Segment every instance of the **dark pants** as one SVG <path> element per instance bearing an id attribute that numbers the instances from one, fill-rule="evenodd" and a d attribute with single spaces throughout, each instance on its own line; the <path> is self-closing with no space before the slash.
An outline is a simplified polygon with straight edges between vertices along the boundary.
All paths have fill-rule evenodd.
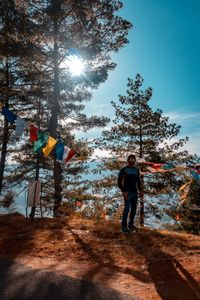
<path id="1" fill-rule="evenodd" d="M 127 227 L 127 219 L 130 211 L 129 221 L 128 225 L 131 226 L 133 225 L 134 220 L 136 212 L 137 207 L 138 193 L 136 192 L 128 192 L 128 199 L 126 200 L 124 200 L 124 208 L 122 220 L 122 227 L 128 228 Z"/>

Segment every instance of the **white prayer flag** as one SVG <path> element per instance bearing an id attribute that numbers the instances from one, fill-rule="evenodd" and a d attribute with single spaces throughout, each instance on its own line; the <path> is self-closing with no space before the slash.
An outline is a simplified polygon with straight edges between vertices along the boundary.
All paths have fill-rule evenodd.
<path id="1" fill-rule="evenodd" d="M 28 192 L 28 202 L 27 206 L 30 207 L 30 206 L 34 206 L 40 203 L 40 196 L 41 186 L 41 182 L 39 181 L 33 181 L 35 182 L 31 182 L 29 183 Z"/>
<path id="2" fill-rule="evenodd" d="M 17 117 L 17 125 L 15 130 L 15 134 L 16 136 L 20 136 L 23 134 L 24 126 L 25 128 L 26 121 L 22 119 L 19 117 Z"/>

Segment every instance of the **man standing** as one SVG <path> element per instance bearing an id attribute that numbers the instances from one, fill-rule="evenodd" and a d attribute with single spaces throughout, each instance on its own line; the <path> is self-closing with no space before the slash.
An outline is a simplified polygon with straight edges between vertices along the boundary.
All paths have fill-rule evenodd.
<path id="1" fill-rule="evenodd" d="M 122 231 L 125 232 L 129 232 L 128 228 L 131 230 L 137 230 L 137 227 L 134 226 L 134 220 L 137 208 L 138 192 L 139 190 L 139 196 L 143 198 L 143 194 L 141 188 L 141 184 L 140 177 L 139 168 L 135 167 L 136 158 L 134 154 L 130 154 L 127 159 L 128 165 L 122 168 L 119 173 L 118 178 L 118 186 L 121 190 L 124 198 L 124 208 L 122 220 Z M 129 220 L 128 227 L 127 229 L 127 218 L 128 220 L 129 210 L 130 212 Z"/>

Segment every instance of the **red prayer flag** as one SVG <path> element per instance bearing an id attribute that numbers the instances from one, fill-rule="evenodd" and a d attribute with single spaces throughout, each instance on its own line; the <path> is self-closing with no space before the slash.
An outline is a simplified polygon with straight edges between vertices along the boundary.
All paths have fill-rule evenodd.
<path id="1" fill-rule="evenodd" d="M 82 201 L 76 201 L 76 205 L 77 207 L 81 207 L 83 203 Z"/>
<path id="2" fill-rule="evenodd" d="M 35 126 L 31 124 L 30 129 L 30 141 L 33 142 L 38 140 L 38 134 L 37 136 L 38 130 Z"/>
<path id="3" fill-rule="evenodd" d="M 75 151 L 71 149 L 68 154 L 65 160 L 65 164 L 66 163 L 75 155 Z"/>
<path id="4" fill-rule="evenodd" d="M 154 164 L 150 166 L 155 169 L 159 169 L 165 164 L 161 163 L 154 163 Z"/>

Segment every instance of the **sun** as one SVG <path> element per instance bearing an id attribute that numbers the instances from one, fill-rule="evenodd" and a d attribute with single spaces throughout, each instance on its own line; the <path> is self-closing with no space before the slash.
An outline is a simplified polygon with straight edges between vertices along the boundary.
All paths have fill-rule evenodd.
<path id="1" fill-rule="evenodd" d="M 64 68 L 68 68 L 72 76 L 79 76 L 83 74 L 85 66 L 83 60 L 77 56 L 71 55 L 73 56 L 70 56 L 62 62 L 61 67 Z"/>

